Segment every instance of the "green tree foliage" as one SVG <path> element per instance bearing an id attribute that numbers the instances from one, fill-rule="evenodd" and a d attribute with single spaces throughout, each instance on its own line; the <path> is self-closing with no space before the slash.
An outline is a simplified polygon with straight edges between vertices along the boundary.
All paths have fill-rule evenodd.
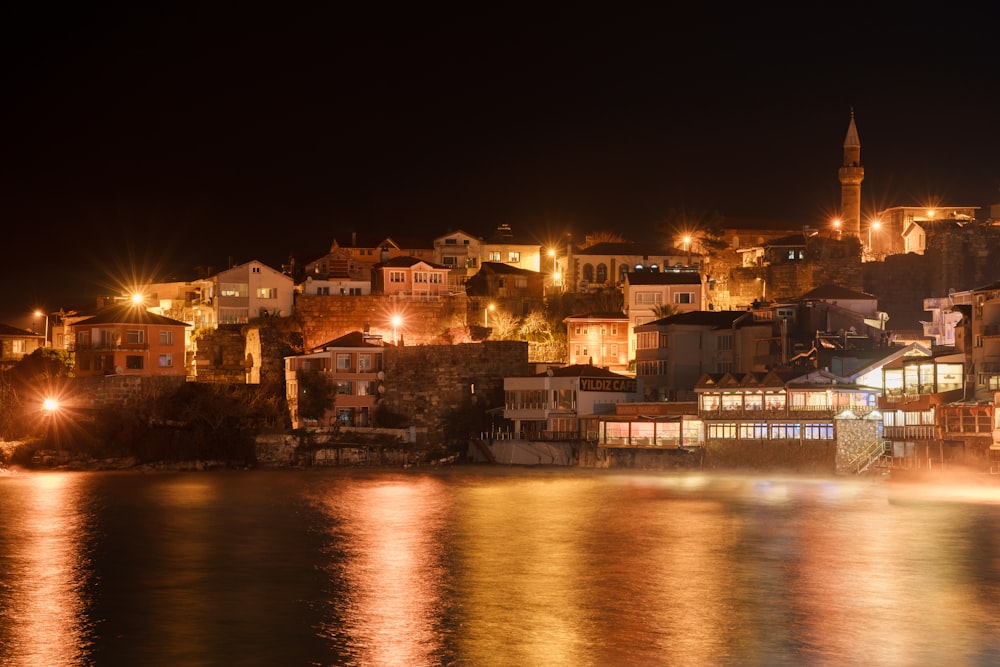
<path id="1" fill-rule="evenodd" d="M 698 244 L 710 254 L 728 248 L 728 245 L 724 239 L 725 227 L 725 217 L 717 210 L 695 212 L 676 209 L 670 209 L 656 227 L 660 236 L 670 240 L 671 245 L 678 239 L 687 235 L 697 240 Z"/>
<path id="2" fill-rule="evenodd" d="M 40 422 L 36 418 L 44 398 L 62 395 L 72 372 L 72 364 L 66 351 L 52 348 L 39 348 L 15 364 L 12 368 L 0 374 L 0 437 L 11 439 L 41 435 L 37 432 Z"/>
<path id="3" fill-rule="evenodd" d="M 330 381 L 322 371 L 315 369 L 301 369 L 295 372 L 299 386 L 298 397 L 298 415 L 304 419 L 322 421 L 327 411 L 334 408 L 336 392 Z"/>
<path id="4" fill-rule="evenodd" d="M 653 312 L 655 319 L 661 319 L 678 314 L 677 308 L 672 304 L 659 304 L 654 307 Z"/>
<path id="5" fill-rule="evenodd" d="M 226 385 L 195 383 L 185 383 L 165 393 L 150 392 L 124 407 L 118 406 L 102 410 L 95 416 L 94 431 L 102 451 L 96 453 L 112 456 L 132 455 L 142 462 L 164 461 L 211 460 L 248 464 L 255 461 L 253 425 L 255 418 L 243 393 L 243 385 Z"/>
<path id="6" fill-rule="evenodd" d="M 621 243 L 625 241 L 624 237 L 619 233 L 606 230 L 597 230 L 586 235 L 583 243 L 579 245 L 579 249 L 585 249 L 603 243 Z"/>

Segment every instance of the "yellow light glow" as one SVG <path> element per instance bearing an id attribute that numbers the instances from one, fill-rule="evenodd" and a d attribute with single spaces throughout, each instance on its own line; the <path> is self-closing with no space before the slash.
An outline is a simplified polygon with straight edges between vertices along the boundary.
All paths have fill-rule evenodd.
<path id="1" fill-rule="evenodd" d="M 44 398 L 42 405 L 42 409 L 47 412 L 51 413 L 57 411 L 59 408 L 59 403 L 56 399 L 52 398 Z"/>
<path id="2" fill-rule="evenodd" d="M 131 301 L 136 305 L 140 305 L 144 303 L 144 296 L 140 293 L 134 293 L 131 297 Z"/>

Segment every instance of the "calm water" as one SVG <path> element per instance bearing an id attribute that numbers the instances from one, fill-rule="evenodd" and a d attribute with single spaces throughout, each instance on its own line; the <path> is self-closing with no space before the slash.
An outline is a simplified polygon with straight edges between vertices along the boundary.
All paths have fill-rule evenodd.
<path id="1" fill-rule="evenodd" d="M 431 472 L 291 471 L 168 474 L 23 472 L 0 475 L 0 664 L 14 666 L 105 665 L 468 665 L 472 666 L 739 665 L 1000 665 L 1000 488 L 903 485 L 872 481 L 475 468 Z"/>

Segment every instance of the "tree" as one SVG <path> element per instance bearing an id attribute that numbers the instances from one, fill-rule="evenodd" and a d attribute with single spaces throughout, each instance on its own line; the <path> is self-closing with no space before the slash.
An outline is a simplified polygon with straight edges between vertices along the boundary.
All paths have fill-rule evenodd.
<path id="1" fill-rule="evenodd" d="M 697 240 L 702 249 L 709 254 L 727 248 L 728 244 L 724 241 L 725 219 L 723 215 L 717 211 L 690 212 L 671 208 L 657 226 L 659 233 L 672 241 L 687 236 Z"/>
<path id="2" fill-rule="evenodd" d="M 536 342 L 551 342 L 553 338 L 553 334 L 550 323 L 543 312 L 532 310 L 525 317 L 521 322 L 520 333 L 525 340 Z"/>
<path id="3" fill-rule="evenodd" d="M 672 304 L 659 304 L 654 307 L 653 312 L 655 319 L 661 319 L 678 314 L 677 308 Z"/>
<path id="4" fill-rule="evenodd" d="M 333 385 L 322 371 L 315 369 L 301 369 L 295 372 L 299 387 L 298 394 L 298 413 L 300 418 L 304 419 L 321 421 L 328 410 L 334 409 L 336 395 Z"/>
<path id="5" fill-rule="evenodd" d="M 603 230 L 599 230 L 586 235 L 584 243 L 580 245 L 580 249 L 585 249 L 603 243 L 621 243 L 626 241 L 620 233 Z"/>
<path id="6" fill-rule="evenodd" d="M 520 328 L 520 319 L 508 311 L 497 309 L 490 315 L 490 326 L 492 330 L 491 338 L 498 340 L 515 340 Z"/>

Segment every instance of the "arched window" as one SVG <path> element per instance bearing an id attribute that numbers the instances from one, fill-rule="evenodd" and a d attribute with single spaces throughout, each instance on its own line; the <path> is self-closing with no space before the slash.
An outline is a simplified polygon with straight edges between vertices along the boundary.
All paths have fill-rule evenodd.
<path id="1" fill-rule="evenodd" d="M 582 275 L 584 281 L 589 282 L 594 282 L 594 266 L 588 263 L 583 265 Z"/>
<path id="2" fill-rule="evenodd" d="M 607 270 L 607 266 L 602 263 L 597 265 L 596 276 L 596 282 L 600 284 L 604 284 L 608 279 Z"/>

